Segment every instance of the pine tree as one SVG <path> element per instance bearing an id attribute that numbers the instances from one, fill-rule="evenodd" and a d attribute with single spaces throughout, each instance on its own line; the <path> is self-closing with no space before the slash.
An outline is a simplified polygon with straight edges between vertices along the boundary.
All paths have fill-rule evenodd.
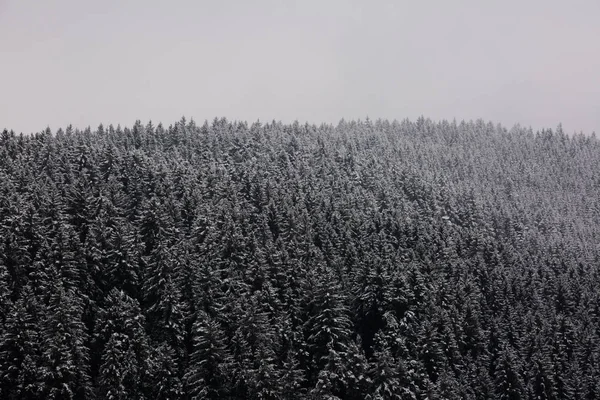
<path id="1" fill-rule="evenodd" d="M 100 397 L 112 400 L 139 399 L 143 399 L 143 386 L 140 378 L 141 374 L 134 347 L 129 336 L 121 333 L 115 332 L 111 336 L 108 342 L 105 346 L 98 375 L 98 387 Z"/>
<path id="2" fill-rule="evenodd" d="M 145 330 L 145 321 L 140 309 L 139 303 L 120 290 L 114 289 L 109 292 L 104 302 L 105 306 L 99 312 L 94 337 L 95 347 L 102 349 L 102 355 L 98 365 L 99 386 L 101 394 L 107 395 L 110 391 L 116 399 L 123 396 L 127 398 L 140 399 L 149 395 L 149 388 L 152 384 L 150 373 L 151 367 L 151 350 Z"/>
<path id="3" fill-rule="evenodd" d="M 181 293 L 176 285 L 174 272 L 176 260 L 172 249 L 167 248 L 161 240 L 146 258 L 146 270 L 142 287 L 143 299 L 147 317 L 148 329 L 153 339 L 159 343 L 164 342 L 179 349 L 183 341 L 184 316 L 181 301 Z"/>
<path id="4" fill-rule="evenodd" d="M 38 380 L 41 373 L 42 352 L 41 339 L 41 305 L 27 285 L 23 290 L 22 295 L 9 309 L 0 339 L 0 392 L 1 398 L 12 399 L 28 398 L 35 399 L 43 399 L 42 386 Z"/>
<path id="5" fill-rule="evenodd" d="M 276 349 L 279 344 L 275 342 L 276 336 L 267 314 L 262 308 L 266 306 L 256 293 L 249 297 L 243 297 L 235 303 L 231 314 L 230 329 L 234 330 L 229 346 L 229 350 L 232 357 L 230 368 L 231 379 L 233 386 L 233 395 L 243 398 L 254 398 L 275 399 L 281 397 L 279 380 L 280 372 L 277 367 Z"/>
<path id="6" fill-rule="evenodd" d="M 348 395 L 353 383 L 360 380 L 360 376 L 354 375 L 352 362 L 358 361 L 358 370 L 362 369 L 366 376 L 366 361 L 360 357 L 360 351 L 351 341 L 351 322 L 348 316 L 348 309 L 345 300 L 332 280 L 319 279 L 311 294 L 312 300 L 308 305 L 310 311 L 308 320 L 305 325 L 306 347 L 311 358 L 306 369 L 309 384 L 314 385 L 310 392 L 314 396 L 331 396 L 338 397 Z M 361 396 L 360 391 L 352 393 Z"/>
<path id="7" fill-rule="evenodd" d="M 370 374 L 372 381 L 372 392 L 368 398 L 374 400 L 399 400 L 407 398 L 410 393 L 408 388 L 404 387 L 401 374 L 401 363 L 395 360 L 383 334 L 379 332 L 375 338 L 375 348 L 370 367 Z"/>
<path id="8" fill-rule="evenodd" d="M 80 399 L 87 398 L 92 394 L 92 390 L 89 373 L 89 350 L 86 346 L 87 337 L 85 327 L 81 319 L 82 307 L 79 300 L 73 291 L 64 287 L 62 281 L 55 270 L 51 272 L 54 276 L 50 286 L 51 290 L 45 319 L 42 323 L 41 341 L 42 345 L 42 367 L 39 379 L 43 382 L 43 393 L 48 398 L 67 398 Z"/>
<path id="9" fill-rule="evenodd" d="M 496 393 L 499 399 L 515 400 L 526 399 L 526 394 L 523 379 L 520 373 L 519 368 L 518 360 L 515 356 L 512 349 L 505 344 L 501 354 L 498 366 L 495 371 Z"/>
<path id="10" fill-rule="evenodd" d="M 529 397 L 544 400 L 553 400 L 558 399 L 556 391 L 556 386 L 554 381 L 553 372 L 548 358 L 543 354 L 537 354 L 533 362 L 532 375 L 529 391 Z"/>
<path id="11" fill-rule="evenodd" d="M 226 346 L 226 338 L 218 322 L 205 313 L 199 312 L 198 316 L 193 328 L 194 349 L 185 375 L 185 391 L 194 399 L 217 399 L 224 398 L 230 389 L 228 378 L 228 373 L 232 360 Z"/>
<path id="12" fill-rule="evenodd" d="M 182 398 L 184 393 L 179 371 L 179 367 L 176 352 L 170 345 L 163 343 L 156 348 L 152 355 L 149 375 L 150 382 L 152 382 L 151 397 L 160 400 L 172 400 Z"/>
<path id="13" fill-rule="evenodd" d="M 291 347 L 286 354 L 286 356 L 278 369 L 280 374 L 279 381 L 279 388 L 278 392 L 282 398 L 291 399 L 304 399 L 305 391 L 303 387 L 304 377 L 303 371 L 300 368 L 299 362 L 297 361 L 296 350 Z"/>
<path id="14" fill-rule="evenodd" d="M 12 294 L 10 278 L 7 269 L 0 259 L 0 325 L 4 326 L 10 309 L 12 305 Z M 3 333 L 3 329 L 4 328 L 0 327 L 0 335 L 4 334 Z"/>

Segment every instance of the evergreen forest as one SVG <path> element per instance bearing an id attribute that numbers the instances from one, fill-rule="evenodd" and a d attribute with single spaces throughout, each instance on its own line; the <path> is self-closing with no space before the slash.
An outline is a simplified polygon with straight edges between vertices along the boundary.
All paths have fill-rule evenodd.
<path id="1" fill-rule="evenodd" d="M 169 126 L 137 121 L 130 127 L 67 128 L 25 135 L 6 130 L 0 134 L 0 399 L 248 399 L 451 400 L 499 399 L 600 400 L 600 144 L 595 135 L 568 134 L 560 127 L 538 131 L 517 126 L 511 129 L 483 121 L 435 121 L 422 117 L 413 121 L 361 120 L 318 125 L 228 121 L 222 117 L 200 124 L 184 118 Z"/>

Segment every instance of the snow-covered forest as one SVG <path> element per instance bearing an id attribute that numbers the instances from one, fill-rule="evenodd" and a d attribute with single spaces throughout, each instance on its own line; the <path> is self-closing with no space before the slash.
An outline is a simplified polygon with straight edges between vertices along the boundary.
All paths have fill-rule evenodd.
<path id="1" fill-rule="evenodd" d="M 0 399 L 600 399 L 600 144 L 595 136 L 567 135 L 560 126 L 552 130 L 509 129 L 486 122 L 385 121 L 341 121 L 337 126 L 300 124 L 230 122 L 224 118 L 200 124 L 184 119 L 167 127 L 138 121 L 131 127 L 101 126 L 94 130 L 63 129 L 22 136 L 6 130 L 0 135 Z"/>

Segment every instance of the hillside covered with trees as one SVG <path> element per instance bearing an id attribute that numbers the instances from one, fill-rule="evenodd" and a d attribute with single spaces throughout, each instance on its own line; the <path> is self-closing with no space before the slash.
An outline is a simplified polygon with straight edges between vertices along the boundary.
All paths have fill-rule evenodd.
<path id="1" fill-rule="evenodd" d="M 168 127 L 137 122 L 130 128 L 107 126 L 82 131 L 71 128 L 21 136 L 5 130 L 0 137 L 0 399 L 557 399 L 600 399 L 600 144 L 595 136 L 567 135 L 560 128 L 538 132 L 518 127 L 509 130 L 486 122 L 435 122 L 421 117 L 415 121 L 341 121 L 337 126 L 323 125 L 231 122 L 221 118 L 201 125 L 184 119 Z"/>

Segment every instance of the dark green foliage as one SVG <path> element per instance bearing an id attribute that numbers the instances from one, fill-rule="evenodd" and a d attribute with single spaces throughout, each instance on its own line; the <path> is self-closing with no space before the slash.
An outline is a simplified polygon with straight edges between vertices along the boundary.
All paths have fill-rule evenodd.
<path id="1" fill-rule="evenodd" d="M 4 130 L 0 135 L 0 399 L 399 399 L 596 399 L 600 397 L 600 246 L 600 145 L 595 137 L 567 136 L 561 129 L 536 132 L 517 127 L 510 130 L 485 122 L 380 121 L 342 121 L 338 126 L 231 122 L 223 118 L 199 125 L 184 118 L 169 127 L 136 121 L 132 128 L 101 126 L 97 129 L 46 131 L 27 136 Z"/>

